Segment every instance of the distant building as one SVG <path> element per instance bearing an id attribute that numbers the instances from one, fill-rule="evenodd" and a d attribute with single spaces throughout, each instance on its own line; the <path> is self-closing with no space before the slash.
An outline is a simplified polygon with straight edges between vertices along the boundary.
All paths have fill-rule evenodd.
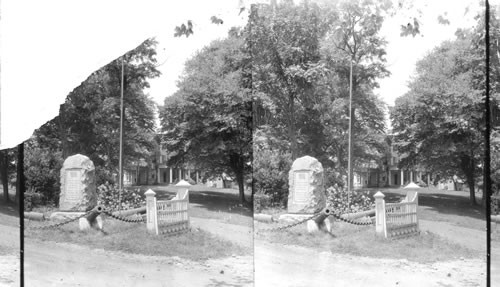
<path id="1" fill-rule="evenodd" d="M 175 183 L 182 179 L 189 179 L 196 183 L 201 183 L 201 172 L 193 167 L 191 166 L 184 166 L 180 167 L 176 166 L 167 166 L 167 151 L 161 148 L 161 144 L 159 149 L 155 152 L 153 157 L 148 160 L 143 158 L 136 161 L 128 165 L 124 169 L 124 186 L 143 185 L 166 185 Z"/>
<path id="2" fill-rule="evenodd" d="M 391 145 L 389 154 L 383 164 L 378 163 L 374 161 L 365 164 L 356 170 L 354 172 L 354 177 L 353 184 L 354 188 L 390 187 L 404 186 L 411 182 L 425 185 L 432 184 L 431 181 L 432 177 L 430 173 L 426 172 L 426 170 L 418 166 L 411 169 L 401 169 L 397 167 L 400 160 L 399 156 L 392 145 Z"/>

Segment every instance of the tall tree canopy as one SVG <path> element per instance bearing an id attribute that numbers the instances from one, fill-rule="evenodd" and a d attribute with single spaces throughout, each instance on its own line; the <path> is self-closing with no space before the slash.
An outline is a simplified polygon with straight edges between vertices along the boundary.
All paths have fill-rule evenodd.
<path id="1" fill-rule="evenodd" d="M 151 99 L 143 90 L 149 86 L 148 79 L 159 76 L 160 72 L 156 68 L 156 40 L 148 39 L 136 48 L 95 72 L 79 86 L 72 91 L 61 106 L 59 115 L 36 131 L 26 146 L 26 164 L 27 186 L 49 192 L 52 197 L 58 189 L 58 174 L 47 174 L 45 183 L 39 183 L 44 178 L 40 173 L 46 169 L 58 169 L 65 158 L 77 153 L 86 155 L 95 163 L 99 182 L 113 179 L 110 175 L 118 173 L 119 148 L 121 68 L 123 60 L 124 68 L 124 108 L 125 112 L 124 121 L 124 164 L 130 163 L 143 157 L 154 151 L 155 105 Z M 52 188 L 46 188 L 48 184 Z"/>
<path id="2" fill-rule="evenodd" d="M 483 99 L 485 95 L 484 26 L 484 18 L 478 17 L 478 26 L 471 30 L 457 30 L 457 40 L 445 42 L 427 55 L 417 63 L 416 75 L 410 84 L 410 92 L 396 100 L 396 104 L 391 113 L 391 117 L 395 135 L 395 145 L 403 157 L 400 165 L 410 167 L 419 164 L 435 174 L 447 177 L 457 175 L 466 180 L 469 187 L 471 204 L 476 204 L 475 197 L 475 187 L 481 174 L 481 168 L 483 164 L 483 141 L 482 132 L 484 128 L 484 118 Z M 491 77 L 493 108 L 498 110 L 499 74 L 492 69 L 496 76 Z M 498 65 L 498 57 L 493 57 L 491 65 Z M 498 29 L 498 21 L 491 21 L 497 26 L 493 29 Z M 493 38 L 498 37 L 498 32 Z"/>
<path id="3" fill-rule="evenodd" d="M 220 175 L 224 172 L 235 177 L 239 187 L 240 200 L 245 203 L 249 201 L 245 198 L 244 189 L 245 179 L 251 172 L 252 140 L 252 116 L 250 91 L 250 72 L 248 68 L 249 57 L 245 50 L 241 33 L 238 29 L 232 29 L 227 39 L 215 41 L 203 49 L 186 63 L 184 74 L 178 84 L 179 89 L 173 96 L 165 98 L 165 103 L 160 112 L 164 145 L 169 153 L 168 163 L 172 165 L 190 163 L 205 170 L 208 175 Z"/>
<path id="4" fill-rule="evenodd" d="M 350 63 L 353 62 L 353 102 L 354 166 L 359 168 L 367 162 L 374 161 L 378 163 L 383 161 L 387 147 L 384 140 L 385 130 L 384 112 L 386 108 L 382 101 L 373 91 L 378 85 L 376 80 L 388 75 L 385 65 L 385 41 L 379 34 L 387 5 L 369 1 L 339 1 L 320 3 L 305 1 L 295 5 L 292 1 L 283 1 L 278 4 L 270 5 L 261 4 L 253 6 L 246 29 L 248 34 L 247 42 L 252 58 L 255 134 L 258 138 L 257 152 L 268 153 L 272 149 L 276 155 L 290 152 L 292 159 L 306 154 L 316 157 L 331 171 L 347 175 L 347 162 L 349 111 L 349 85 Z M 257 162 L 253 169 L 260 170 Z M 271 166 L 263 161 L 262 166 Z M 258 159 L 271 158 L 255 156 Z M 257 178 L 256 183 L 265 179 Z"/>

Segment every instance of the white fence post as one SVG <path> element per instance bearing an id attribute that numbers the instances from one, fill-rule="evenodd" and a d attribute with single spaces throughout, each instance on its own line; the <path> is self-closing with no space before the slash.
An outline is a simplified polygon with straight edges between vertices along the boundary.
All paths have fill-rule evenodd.
<path id="1" fill-rule="evenodd" d="M 382 192 L 378 191 L 374 196 L 375 200 L 375 205 L 376 215 L 375 213 L 376 221 L 376 233 L 380 235 L 386 236 L 386 219 L 385 202 L 384 198 L 385 196 Z"/>
<path id="2" fill-rule="evenodd" d="M 189 227 L 189 189 L 192 185 L 188 182 L 184 180 L 181 180 L 175 185 L 178 189 L 178 194 L 177 192 L 178 199 L 183 200 L 184 198 L 185 202 L 184 201 L 183 204 L 186 211 L 182 216 L 183 220 L 187 220 L 187 227 Z"/>
<path id="3" fill-rule="evenodd" d="M 158 235 L 157 215 L 157 211 L 155 193 L 153 190 L 149 189 L 149 190 L 145 192 L 146 197 L 146 201 L 147 223 L 147 228 L 148 232 L 157 234 Z"/>

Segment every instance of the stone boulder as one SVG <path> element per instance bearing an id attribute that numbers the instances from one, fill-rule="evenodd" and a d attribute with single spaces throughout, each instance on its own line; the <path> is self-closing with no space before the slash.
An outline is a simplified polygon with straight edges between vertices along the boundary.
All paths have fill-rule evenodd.
<path id="1" fill-rule="evenodd" d="M 77 154 L 67 158 L 64 163 L 60 173 L 61 189 L 59 200 L 59 209 L 63 211 L 86 211 L 91 209 L 97 205 L 97 198 L 95 174 L 95 168 L 93 162 L 87 157 L 81 154 Z"/>
<path id="2" fill-rule="evenodd" d="M 326 205 L 326 195 L 324 185 L 324 174 L 322 164 L 315 158 L 309 156 L 305 156 L 295 160 L 293 163 L 289 173 L 289 185 L 288 208 L 288 213 L 294 213 L 311 214 L 321 211 Z"/>

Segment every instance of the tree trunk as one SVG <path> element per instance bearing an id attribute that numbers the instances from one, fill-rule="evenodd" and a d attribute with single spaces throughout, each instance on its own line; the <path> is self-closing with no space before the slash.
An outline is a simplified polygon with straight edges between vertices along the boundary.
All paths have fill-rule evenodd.
<path id="1" fill-rule="evenodd" d="M 245 197 L 244 190 L 244 177 L 242 173 L 238 173 L 237 175 L 236 173 L 236 177 L 238 185 L 240 202 L 243 204 L 248 204 L 248 203 Z"/>
<path id="2" fill-rule="evenodd" d="M 230 166 L 234 174 L 235 174 L 238 185 L 240 202 L 245 205 L 248 205 L 252 203 L 246 200 L 244 190 L 244 161 L 242 157 L 238 154 L 232 154 L 229 158 L 230 162 Z"/>
<path id="3" fill-rule="evenodd" d="M 476 205 L 475 190 L 474 169 L 475 169 L 474 162 L 473 158 L 467 155 L 465 155 L 460 158 L 461 164 L 461 168 L 466 177 L 467 183 L 469 188 L 471 205 Z"/>
<path id="4" fill-rule="evenodd" d="M 9 196 L 8 183 L 8 150 L 4 150 L 0 151 L 0 178 L 2 182 L 3 191 L 4 197 L 4 201 L 6 202 L 10 202 Z"/>
<path id="5" fill-rule="evenodd" d="M 472 205 L 476 205 L 475 192 L 475 183 L 474 178 L 473 176 L 467 175 L 467 183 L 469 188 L 470 194 L 470 201 Z"/>

